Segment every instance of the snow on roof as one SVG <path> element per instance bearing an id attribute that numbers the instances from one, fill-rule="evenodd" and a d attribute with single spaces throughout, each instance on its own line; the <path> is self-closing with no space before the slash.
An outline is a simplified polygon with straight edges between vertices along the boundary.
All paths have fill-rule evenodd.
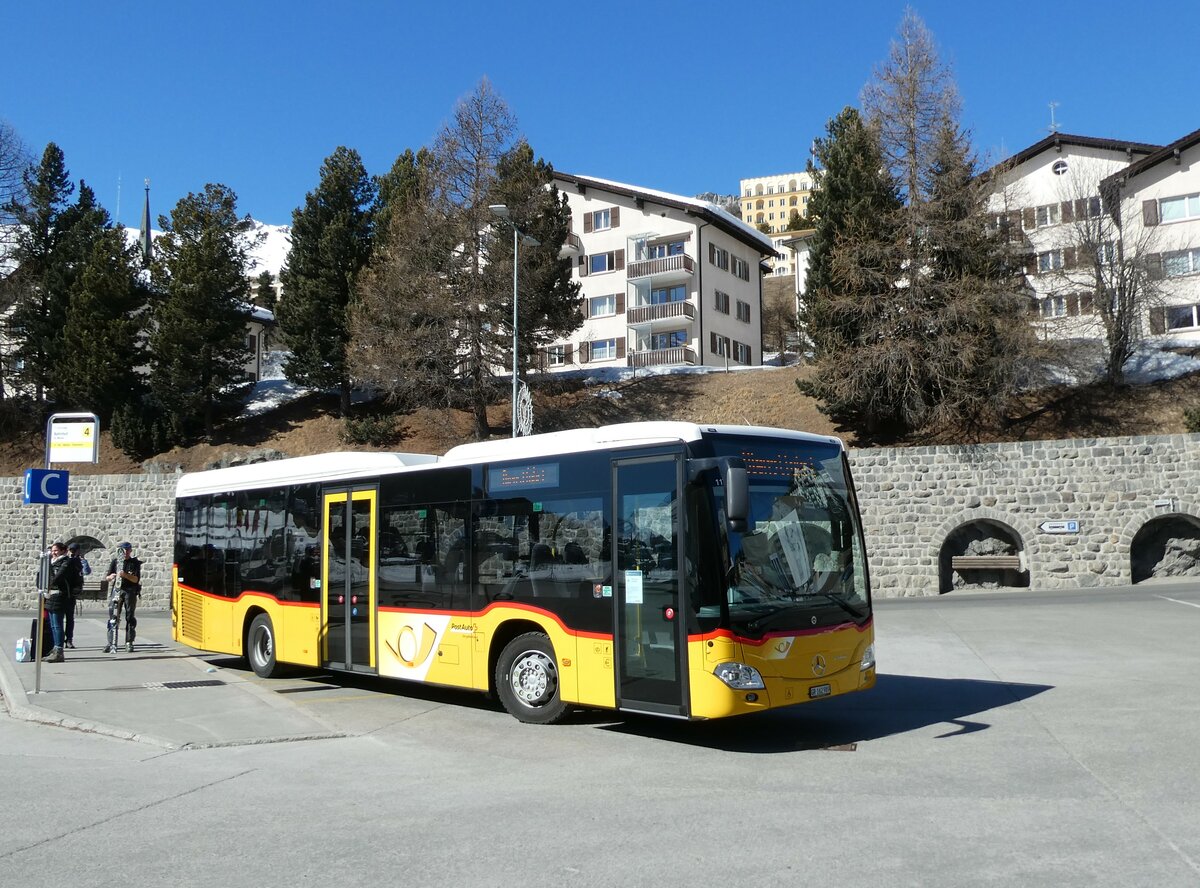
<path id="1" fill-rule="evenodd" d="M 773 255 L 777 252 L 771 237 L 761 232 L 712 202 L 591 176 L 562 174 L 571 180 L 578 180 L 586 184 L 590 183 L 600 187 L 606 186 L 629 192 L 633 192 L 650 199 L 658 198 L 665 201 L 667 205 L 683 205 L 693 208 L 697 211 L 714 215 L 725 225 L 739 230 L 761 244 L 764 252 Z"/>

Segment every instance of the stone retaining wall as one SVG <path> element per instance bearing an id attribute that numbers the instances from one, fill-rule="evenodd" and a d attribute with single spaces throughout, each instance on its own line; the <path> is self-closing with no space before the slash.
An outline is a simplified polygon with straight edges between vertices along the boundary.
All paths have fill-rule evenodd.
<path id="1" fill-rule="evenodd" d="M 945 584 L 947 538 L 964 525 L 978 522 L 1006 528 L 1018 542 L 1028 585 L 1034 589 L 1131 583 L 1131 548 L 1136 534 L 1148 523 L 1174 515 L 1186 516 L 1200 528 L 1200 434 L 945 447 L 859 449 L 850 454 L 865 527 L 873 585 L 879 597 L 936 595 Z M 129 539 L 144 562 L 142 607 L 163 608 L 169 604 L 175 474 L 72 476 L 69 505 L 48 507 L 48 540 L 89 536 L 104 545 L 89 558 L 95 570 L 103 571 L 117 543 Z M 23 477 L 0 481 L 0 608 L 33 608 L 37 556 L 41 546 L 42 507 L 21 505 Z M 1078 533 L 1052 534 L 1038 529 L 1046 521 L 1077 521 Z"/>

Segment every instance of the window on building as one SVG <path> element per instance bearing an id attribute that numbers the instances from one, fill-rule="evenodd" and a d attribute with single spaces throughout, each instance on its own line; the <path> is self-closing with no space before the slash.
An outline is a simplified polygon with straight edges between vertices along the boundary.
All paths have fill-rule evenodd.
<path id="1" fill-rule="evenodd" d="M 597 231 L 611 228 L 611 209 L 596 210 L 593 214 L 593 230 Z"/>
<path id="2" fill-rule="evenodd" d="M 566 362 L 566 345 L 553 345 L 546 348 L 547 362 L 549 366 L 563 366 Z"/>
<path id="3" fill-rule="evenodd" d="M 1200 248 L 1163 254 L 1162 263 L 1164 275 L 1168 277 L 1186 276 L 1200 272 Z"/>
<path id="4" fill-rule="evenodd" d="M 736 361 L 743 364 L 751 364 L 751 350 L 749 345 L 734 341 L 733 344 L 734 351 L 733 356 Z"/>
<path id="5" fill-rule="evenodd" d="M 615 359 L 617 355 L 616 339 L 610 338 L 609 339 L 593 340 L 590 343 L 590 359 L 593 361 L 608 360 Z"/>
<path id="6" fill-rule="evenodd" d="M 659 350 L 686 346 L 688 341 L 685 331 L 681 330 L 652 333 L 649 338 L 650 350 Z"/>
<path id="7" fill-rule="evenodd" d="M 715 295 L 714 306 L 715 311 L 728 315 L 730 312 L 730 295 L 717 289 L 714 294 Z"/>
<path id="8" fill-rule="evenodd" d="M 615 294 L 606 295 L 589 298 L 588 303 L 588 317 L 597 317 L 608 316 L 616 314 L 616 302 L 617 298 Z"/>
<path id="9" fill-rule="evenodd" d="M 730 272 L 746 281 L 750 280 L 749 273 L 749 263 L 745 260 L 736 256 L 732 256 L 732 260 L 733 264 Z"/>
<path id="10" fill-rule="evenodd" d="M 1057 224 L 1059 220 L 1059 204 L 1049 204 L 1036 207 L 1035 214 L 1036 226 L 1039 228 Z"/>
<path id="11" fill-rule="evenodd" d="M 654 259 L 683 254 L 685 245 L 684 241 L 674 241 L 674 242 L 654 244 L 648 246 L 647 250 L 648 258 Z"/>
<path id="12" fill-rule="evenodd" d="M 798 202 L 798 198 L 796 196 L 792 196 L 789 200 L 789 206 L 797 206 Z"/>
<path id="13" fill-rule="evenodd" d="M 651 289 L 650 304 L 663 304 L 673 302 L 685 301 L 687 298 L 687 290 L 685 285 L 677 285 L 668 287 Z"/>
<path id="14" fill-rule="evenodd" d="M 1045 297 L 1040 300 L 1041 316 L 1046 319 L 1049 319 L 1066 316 L 1067 312 L 1066 296 L 1058 295 L 1060 296 L 1053 296 Z"/>
<path id="15" fill-rule="evenodd" d="M 709 248 L 709 257 L 710 263 L 724 270 L 728 270 L 729 266 L 729 255 L 727 250 L 718 247 L 710 243 Z M 762 216 L 760 213 L 757 221 L 762 222 Z"/>
<path id="16" fill-rule="evenodd" d="M 1052 250 L 1037 254 L 1038 269 L 1038 273 L 1048 273 L 1053 271 L 1062 269 L 1063 265 L 1063 258 L 1061 250 Z"/>
<path id="17" fill-rule="evenodd" d="M 1189 305 L 1185 306 L 1171 306 L 1166 309 L 1166 321 L 1168 330 L 1176 330 L 1200 327 L 1200 305 Z"/>
<path id="18" fill-rule="evenodd" d="M 746 301 L 738 300 L 736 304 L 737 318 L 738 320 L 746 323 L 750 323 L 750 305 Z"/>
<path id="19" fill-rule="evenodd" d="M 616 270 L 615 252 L 608 252 L 606 253 L 592 254 L 589 258 L 589 270 L 590 274 L 596 274 L 608 272 Z"/>
<path id="20" fill-rule="evenodd" d="M 714 332 L 710 334 L 710 352 L 718 356 L 731 356 L 730 340 L 729 337 L 719 335 Z"/>
<path id="21" fill-rule="evenodd" d="M 1160 220 L 1164 223 L 1196 218 L 1200 218 L 1200 193 L 1159 199 Z"/>

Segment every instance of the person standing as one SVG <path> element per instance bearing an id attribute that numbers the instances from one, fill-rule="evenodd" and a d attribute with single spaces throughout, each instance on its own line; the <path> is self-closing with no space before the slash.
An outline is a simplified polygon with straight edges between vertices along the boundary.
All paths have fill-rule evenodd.
<path id="1" fill-rule="evenodd" d="M 125 615 L 126 651 L 132 651 L 134 647 L 136 621 L 135 614 L 137 600 L 141 590 L 140 573 L 142 562 L 133 556 L 131 542 L 121 542 L 118 547 L 117 555 L 110 563 L 106 577 L 109 587 L 109 611 L 107 644 L 104 649 L 104 653 L 115 652 L 117 647 L 117 632 L 122 611 Z"/>
<path id="2" fill-rule="evenodd" d="M 84 578 L 91 573 L 90 566 L 86 559 L 81 556 L 79 543 L 73 542 L 67 546 L 68 553 L 74 564 L 75 571 L 74 576 L 75 583 L 72 589 L 66 612 L 64 635 L 64 648 L 69 649 L 74 649 L 73 634 L 76 612 L 83 590 Z"/>
<path id="3" fill-rule="evenodd" d="M 45 604 L 50 622 L 52 641 L 52 650 L 42 658 L 44 662 L 64 662 L 64 617 L 75 583 L 74 579 L 76 568 L 64 544 L 56 541 L 51 545 L 48 581 L 45 596 Z"/>

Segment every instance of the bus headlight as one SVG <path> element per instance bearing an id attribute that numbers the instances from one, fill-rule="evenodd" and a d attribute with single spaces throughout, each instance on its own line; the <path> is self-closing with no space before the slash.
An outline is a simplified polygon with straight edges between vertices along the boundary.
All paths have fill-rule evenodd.
<path id="1" fill-rule="evenodd" d="M 874 644 L 873 642 L 866 647 L 863 653 L 860 668 L 862 672 L 874 667 L 876 663 L 875 658 Z"/>
<path id="2" fill-rule="evenodd" d="M 754 668 L 741 663 L 733 662 L 719 664 L 714 670 L 714 674 L 729 687 L 735 689 L 764 689 L 765 685 L 759 672 Z"/>

